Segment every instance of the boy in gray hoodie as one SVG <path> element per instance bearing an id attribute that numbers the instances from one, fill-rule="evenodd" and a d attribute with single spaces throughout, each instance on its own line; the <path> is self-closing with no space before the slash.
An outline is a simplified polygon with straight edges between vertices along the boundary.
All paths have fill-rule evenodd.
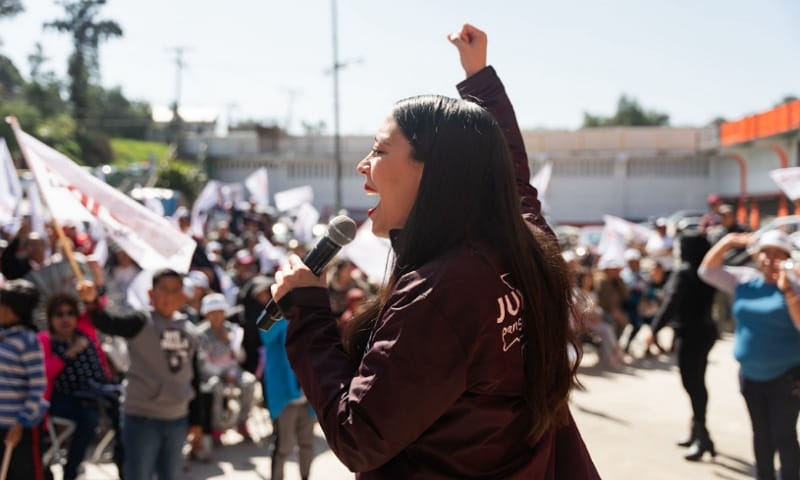
<path id="1" fill-rule="evenodd" d="M 197 401 L 200 377 L 197 362 L 197 338 L 194 326 L 178 311 L 185 301 L 181 274 L 169 269 L 154 272 L 150 293 L 151 309 L 123 314 L 109 313 L 98 299 L 96 288 L 90 281 L 79 285 L 79 293 L 95 326 L 102 332 L 126 338 L 131 362 L 126 377 L 126 384 L 122 407 L 121 435 L 125 453 L 124 476 L 125 480 L 150 480 L 155 472 L 160 480 L 178 479 L 182 460 L 182 448 L 190 424 L 192 434 L 199 435 L 202 418 L 202 402 Z"/>

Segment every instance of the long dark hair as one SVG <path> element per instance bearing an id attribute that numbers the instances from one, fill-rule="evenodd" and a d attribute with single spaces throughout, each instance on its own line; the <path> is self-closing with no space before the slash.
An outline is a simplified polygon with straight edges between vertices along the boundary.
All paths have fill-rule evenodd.
<path id="1" fill-rule="evenodd" d="M 344 347 L 357 362 L 363 355 L 369 334 L 391 292 L 402 275 L 418 268 L 458 245 L 474 242 L 482 242 L 491 246 L 511 274 L 511 282 L 523 293 L 524 307 L 526 398 L 532 412 L 530 439 L 534 444 L 554 425 L 566 423 L 568 416 L 567 404 L 569 392 L 575 381 L 577 363 L 571 365 L 566 346 L 571 343 L 580 351 L 569 325 L 568 317 L 572 304 L 567 270 L 554 239 L 537 229 L 530 229 L 523 219 L 510 154 L 502 130 L 490 113 L 474 103 L 437 96 L 420 96 L 402 100 L 395 105 L 392 116 L 412 146 L 412 158 L 424 164 L 418 195 L 404 227 L 394 243 L 396 258 L 390 279 L 367 309 L 350 323 L 344 333 Z"/>

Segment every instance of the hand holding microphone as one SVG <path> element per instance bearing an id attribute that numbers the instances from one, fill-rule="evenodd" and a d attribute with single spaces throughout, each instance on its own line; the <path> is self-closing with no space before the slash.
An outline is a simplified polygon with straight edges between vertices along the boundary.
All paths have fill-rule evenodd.
<path id="1" fill-rule="evenodd" d="M 291 254 L 288 259 L 289 263 L 289 269 L 277 271 L 275 275 L 275 284 L 272 285 L 271 290 L 273 300 L 277 302 L 291 290 L 295 288 L 310 287 L 327 287 L 326 279 L 322 275 L 318 276 L 313 273 L 309 267 L 305 265 L 298 255 Z"/>
<path id="2" fill-rule="evenodd" d="M 326 281 L 320 275 L 327 264 L 332 260 L 342 247 L 352 241 L 356 232 L 356 223 L 348 217 L 341 215 L 330 220 L 328 234 L 321 238 L 304 260 L 295 255 L 289 256 L 289 268 L 276 273 L 275 278 L 276 283 L 271 287 L 272 298 L 256 321 L 258 328 L 267 329 L 280 315 L 280 309 L 276 303 L 294 288 L 311 287 L 326 287 Z"/>

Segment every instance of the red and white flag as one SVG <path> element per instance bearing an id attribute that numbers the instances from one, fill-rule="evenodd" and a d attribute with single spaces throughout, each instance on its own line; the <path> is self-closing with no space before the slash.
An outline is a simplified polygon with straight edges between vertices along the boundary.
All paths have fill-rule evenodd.
<path id="1" fill-rule="evenodd" d="M 15 126 L 14 130 L 19 144 L 40 188 L 40 192 L 54 216 L 58 219 L 59 186 L 66 187 L 79 201 L 80 205 L 102 224 L 111 239 L 144 269 L 151 270 L 170 268 L 182 273 L 188 272 L 196 244 L 194 240 L 173 228 L 168 221 L 126 195 L 93 176 L 68 158 Z"/>

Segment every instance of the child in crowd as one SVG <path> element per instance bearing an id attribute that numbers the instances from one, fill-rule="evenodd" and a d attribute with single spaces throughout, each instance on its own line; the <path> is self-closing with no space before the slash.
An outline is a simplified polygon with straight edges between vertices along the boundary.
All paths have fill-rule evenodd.
<path id="1" fill-rule="evenodd" d="M 240 326 L 228 321 L 227 317 L 230 307 L 223 294 L 213 293 L 202 298 L 201 312 L 205 319 L 199 326 L 202 369 L 203 390 L 212 392 L 212 404 L 211 421 L 216 437 L 220 435 L 224 425 L 224 405 L 227 391 L 232 388 L 238 390 L 239 409 L 237 418 L 232 422 L 246 439 L 251 440 L 246 424 L 253 402 L 256 382 L 254 375 L 242 369 L 239 363 L 244 357 L 244 351 L 242 347 L 243 330 Z"/>
<path id="2" fill-rule="evenodd" d="M 33 311 L 39 299 L 39 294 L 34 285 L 26 280 L 18 279 L 9 281 L 0 288 L 0 439 L 0 458 L 4 457 L 7 449 L 13 449 L 7 479 L 12 480 L 41 480 L 43 476 L 40 443 L 40 423 L 48 406 L 44 398 L 47 382 L 42 351 L 33 322 Z"/>
<path id="3" fill-rule="evenodd" d="M 285 347 L 288 320 L 282 319 L 273 324 L 268 330 L 258 330 L 265 349 L 266 357 L 264 377 L 266 403 L 276 432 L 276 445 L 273 452 L 271 480 L 280 480 L 284 478 L 284 464 L 296 445 L 299 447 L 299 463 L 301 479 L 308 479 L 313 455 L 313 428 L 315 421 L 314 411 L 307 400 L 289 363 Z"/>
<path id="4" fill-rule="evenodd" d="M 97 292 L 92 281 L 79 284 L 79 293 L 95 326 L 102 332 L 127 338 L 130 362 L 122 408 L 122 440 L 125 451 L 124 476 L 125 480 L 150 480 L 155 473 L 160 480 L 173 480 L 179 477 L 182 460 L 182 449 L 190 424 L 192 437 L 200 435 L 203 414 L 201 402 L 197 401 L 200 379 L 197 362 L 197 344 L 196 329 L 186 317 L 178 312 L 186 300 L 182 292 L 183 284 L 181 274 L 169 269 L 161 269 L 154 273 L 150 292 L 151 308 L 124 314 L 109 313 L 98 299 Z"/>

